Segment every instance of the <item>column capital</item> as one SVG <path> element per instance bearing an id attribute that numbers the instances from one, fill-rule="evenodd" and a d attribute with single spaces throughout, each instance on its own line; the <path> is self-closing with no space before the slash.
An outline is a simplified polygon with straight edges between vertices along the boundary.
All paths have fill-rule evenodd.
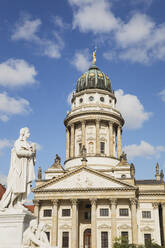
<path id="1" fill-rule="evenodd" d="M 137 199 L 136 198 L 132 198 L 131 200 L 130 198 L 130 204 L 132 205 L 136 205 L 137 203 Z"/>
<path id="2" fill-rule="evenodd" d="M 117 199 L 116 198 L 112 199 L 111 197 L 110 201 L 111 205 L 115 205 L 116 207 L 117 203 Z"/>
<path id="3" fill-rule="evenodd" d="M 73 205 L 77 205 L 78 201 L 78 199 L 71 199 L 71 204 Z"/>
<path id="4" fill-rule="evenodd" d="M 81 124 L 86 124 L 87 120 L 81 120 Z"/>
<path id="5" fill-rule="evenodd" d="M 157 209 L 159 205 L 159 203 L 157 202 L 153 202 L 152 205 L 154 209 Z"/>
<path id="6" fill-rule="evenodd" d="M 108 122 L 110 127 L 112 125 L 113 127 L 114 123 L 115 122 L 113 122 L 109 120 Z"/>
<path id="7" fill-rule="evenodd" d="M 58 199 L 55 199 L 51 200 L 51 201 L 53 205 L 54 207 L 54 205 L 58 205 L 59 201 Z"/>
<path id="8" fill-rule="evenodd" d="M 161 205 L 164 209 L 165 207 L 165 202 L 162 202 Z"/>
<path id="9" fill-rule="evenodd" d="M 97 125 L 98 124 L 99 124 L 101 120 L 102 119 L 98 118 L 95 120 Z"/>
<path id="10" fill-rule="evenodd" d="M 70 123 L 70 127 L 73 128 L 75 124 L 76 123 Z"/>
<path id="11" fill-rule="evenodd" d="M 95 198 L 91 198 L 90 201 L 92 205 L 96 205 L 97 199 Z"/>
<path id="12" fill-rule="evenodd" d="M 40 204 L 40 200 L 35 200 L 34 198 L 33 202 L 35 206 L 39 206 Z"/>

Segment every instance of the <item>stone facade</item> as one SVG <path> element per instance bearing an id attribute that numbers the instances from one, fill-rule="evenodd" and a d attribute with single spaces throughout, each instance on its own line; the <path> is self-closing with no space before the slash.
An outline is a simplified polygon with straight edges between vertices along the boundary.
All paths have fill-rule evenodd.
<path id="1" fill-rule="evenodd" d="M 61 166 L 60 160 L 56 161 L 45 173 L 45 178 L 40 177 L 36 182 L 36 187 L 33 189 L 34 195 L 35 214 L 39 222 L 41 221 L 47 223 L 47 232 L 52 246 L 58 246 L 64 248 L 111 248 L 116 237 L 125 237 L 130 243 L 139 244 L 143 244 L 150 239 L 154 241 L 158 244 L 164 244 L 165 236 L 165 190 L 163 177 L 163 173 L 159 174 L 159 165 L 156 166 L 156 180 L 135 180 L 135 169 L 134 165 L 127 162 L 126 156 L 122 151 L 122 128 L 124 121 L 120 113 L 116 108 L 116 99 L 111 87 L 109 78 L 95 66 L 94 66 L 78 80 L 77 91 L 73 96 L 71 110 L 67 115 L 64 121 L 66 128 L 66 159 L 64 167 Z M 91 85 L 92 80 L 96 80 L 93 89 Z M 99 86 L 98 82 L 104 82 L 104 87 Z"/>

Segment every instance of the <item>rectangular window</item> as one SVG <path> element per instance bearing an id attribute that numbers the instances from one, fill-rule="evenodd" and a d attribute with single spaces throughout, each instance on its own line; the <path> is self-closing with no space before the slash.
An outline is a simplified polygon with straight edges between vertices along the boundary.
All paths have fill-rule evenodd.
<path id="1" fill-rule="evenodd" d="M 62 235 L 62 248 L 69 248 L 69 232 L 63 232 Z"/>
<path id="2" fill-rule="evenodd" d="M 81 155 L 82 145 L 82 143 L 79 143 L 79 155 Z"/>
<path id="3" fill-rule="evenodd" d="M 122 243 L 128 243 L 128 232 L 123 231 L 122 233 L 121 231 L 121 239 Z"/>
<path id="4" fill-rule="evenodd" d="M 104 142 L 100 142 L 100 153 L 103 154 L 105 153 L 105 143 Z"/>
<path id="5" fill-rule="evenodd" d="M 70 216 L 70 209 L 62 209 L 62 216 L 66 217 Z"/>
<path id="6" fill-rule="evenodd" d="M 50 209 L 44 209 L 43 212 L 43 216 L 46 217 L 51 217 L 52 215 L 52 210 Z"/>
<path id="7" fill-rule="evenodd" d="M 84 219 L 87 220 L 91 220 L 91 212 L 85 212 L 84 215 Z"/>
<path id="8" fill-rule="evenodd" d="M 151 244 L 151 234 L 144 234 L 144 242 L 145 246 L 147 246 Z"/>
<path id="9" fill-rule="evenodd" d="M 109 209 L 107 208 L 101 208 L 100 211 L 100 216 L 109 216 Z"/>
<path id="10" fill-rule="evenodd" d="M 142 211 L 142 218 L 146 218 L 150 219 L 151 217 L 151 211 Z"/>
<path id="11" fill-rule="evenodd" d="M 49 242 L 50 240 L 50 232 L 45 232 L 47 236 L 48 240 Z"/>
<path id="12" fill-rule="evenodd" d="M 129 216 L 128 209 L 119 209 L 119 215 L 122 216 Z"/>
<path id="13" fill-rule="evenodd" d="M 108 232 L 101 232 L 101 248 L 108 248 Z"/>

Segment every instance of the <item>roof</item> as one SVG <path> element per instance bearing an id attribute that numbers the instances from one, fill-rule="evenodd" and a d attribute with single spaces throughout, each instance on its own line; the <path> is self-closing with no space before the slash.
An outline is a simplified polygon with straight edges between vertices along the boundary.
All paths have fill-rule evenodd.
<path id="1" fill-rule="evenodd" d="M 92 65 L 88 70 L 88 71 L 81 75 L 81 77 L 77 80 L 76 93 L 86 89 L 94 88 L 106 90 L 112 93 L 114 93 L 113 92 L 111 84 L 109 77 L 100 70 L 96 65 Z"/>
<path id="2" fill-rule="evenodd" d="M 143 184 L 148 185 L 156 185 L 161 184 L 163 183 L 159 180 L 154 180 L 150 179 L 152 180 L 136 180 L 136 184 L 142 184 L 145 185 Z"/>
<path id="3" fill-rule="evenodd" d="M 34 205 L 24 205 L 24 207 L 26 207 L 30 212 L 34 213 Z"/>
<path id="4" fill-rule="evenodd" d="M 0 201 L 2 197 L 6 190 L 5 185 L 4 187 L 1 183 L 0 186 Z"/>

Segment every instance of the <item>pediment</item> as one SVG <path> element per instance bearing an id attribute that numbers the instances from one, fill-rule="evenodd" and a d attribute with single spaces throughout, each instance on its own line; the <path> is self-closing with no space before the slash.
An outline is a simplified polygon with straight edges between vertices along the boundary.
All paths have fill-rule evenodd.
<path id="1" fill-rule="evenodd" d="M 102 224 L 98 226 L 98 229 L 111 229 L 111 226 L 110 226 L 106 224 Z"/>
<path id="2" fill-rule="evenodd" d="M 120 189 L 134 189 L 135 187 L 126 183 L 121 182 L 121 181 L 114 178 L 103 173 L 101 173 L 97 171 L 85 166 L 84 168 L 83 166 L 73 171 L 69 172 L 64 175 L 57 178 L 50 179 L 49 181 L 35 188 L 33 191 L 43 191 L 70 190 L 74 190 L 78 189 L 82 190 L 93 189 Z"/>
<path id="3" fill-rule="evenodd" d="M 152 232 L 154 230 L 152 228 L 148 226 L 145 226 L 141 228 L 141 231 L 148 231 Z"/>
<path id="4" fill-rule="evenodd" d="M 121 229 L 124 230 L 131 229 L 131 227 L 129 225 L 125 224 L 121 225 L 117 228 L 121 230 Z"/>

